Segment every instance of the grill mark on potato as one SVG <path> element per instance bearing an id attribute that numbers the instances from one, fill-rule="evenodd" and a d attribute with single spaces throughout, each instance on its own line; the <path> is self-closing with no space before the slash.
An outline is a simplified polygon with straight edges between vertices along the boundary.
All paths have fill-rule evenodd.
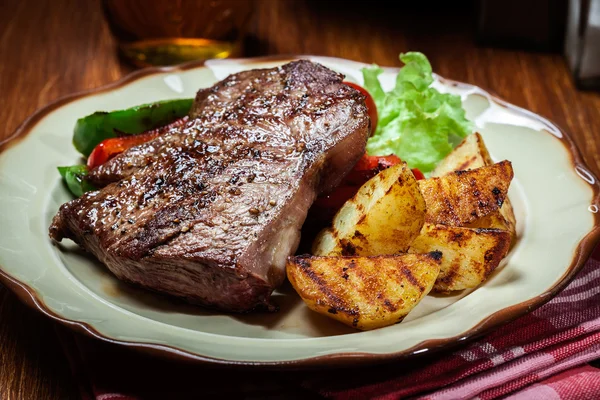
<path id="1" fill-rule="evenodd" d="M 340 244 L 342 248 L 341 256 L 356 256 L 357 254 L 357 247 L 353 243 L 346 239 L 340 239 Z"/>
<path id="2" fill-rule="evenodd" d="M 355 309 L 350 309 L 346 303 L 335 293 L 331 291 L 327 284 L 312 268 L 310 262 L 303 258 L 297 256 L 296 261 L 297 265 L 302 269 L 306 277 L 307 277 L 315 283 L 319 289 L 331 302 L 328 312 L 333 314 L 337 314 L 337 312 L 342 312 L 352 316 L 359 316 L 359 311 Z M 334 313 L 329 310 L 335 310 L 335 313 Z"/>
<path id="3" fill-rule="evenodd" d="M 434 267 L 442 253 L 434 251 L 430 253 L 405 255 L 360 257 L 316 256 L 305 255 L 288 258 L 288 276 L 294 288 L 312 310 L 351 326 L 363 330 L 368 330 L 402 321 L 405 316 L 431 288 L 439 270 Z M 353 274 L 347 285 L 338 275 L 347 272 Z M 323 290 L 323 283 L 328 284 L 334 298 Z"/>
<path id="4" fill-rule="evenodd" d="M 397 311 L 397 307 L 393 305 L 389 299 L 384 299 L 383 304 L 384 307 L 391 312 L 393 312 Z"/>
<path id="5" fill-rule="evenodd" d="M 466 170 L 468 166 L 472 165 L 476 160 L 477 156 L 475 155 L 473 156 L 458 166 L 457 170 Z"/>
<path id="6" fill-rule="evenodd" d="M 432 259 L 436 261 L 441 262 L 442 256 L 443 256 L 443 252 L 438 250 L 434 250 L 436 251 L 429 252 L 427 255 Z"/>
<path id="7" fill-rule="evenodd" d="M 451 221 L 455 224 L 457 224 L 457 218 L 454 212 L 453 206 L 449 198 L 447 198 L 447 197 L 443 199 L 445 207 L 445 209 L 441 211 L 446 215 L 447 219 Z"/>
<path id="8" fill-rule="evenodd" d="M 436 284 L 442 284 L 447 287 L 450 287 L 453 283 L 455 281 L 455 277 L 457 277 L 459 268 L 460 268 L 460 264 L 456 262 L 452 263 L 449 269 L 444 272 L 441 272 L 436 282 Z"/>
<path id="9" fill-rule="evenodd" d="M 469 236 L 474 235 L 489 234 L 493 235 L 495 239 L 495 243 L 493 247 L 485 252 L 482 262 L 475 262 L 470 265 L 471 270 L 484 280 L 488 278 L 490 274 L 494 271 L 501 261 L 507 254 L 510 247 L 510 233 L 506 231 L 492 228 L 478 228 L 468 233 Z M 436 282 L 436 290 L 441 291 L 445 291 L 456 290 L 452 288 L 460 283 L 458 281 L 464 279 L 461 273 L 461 261 L 456 261 L 446 271 L 442 271 Z M 469 240 L 468 236 L 465 240 Z"/>
<path id="10" fill-rule="evenodd" d="M 485 262 L 485 272 L 484 272 L 486 279 L 497 267 L 501 261 L 506 255 L 510 248 L 510 233 L 506 231 L 498 231 L 497 236 L 509 236 L 503 240 L 499 240 L 495 246 L 487 251 L 484 256 Z"/>
<path id="11" fill-rule="evenodd" d="M 422 293 L 425 289 L 417 279 L 413 276 L 411 271 L 406 267 L 404 265 L 400 270 L 400 271 L 404 276 L 413 286 L 418 287 Z"/>
<path id="12" fill-rule="evenodd" d="M 506 160 L 490 166 L 480 167 L 486 168 L 485 172 L 479 169 L 461 170 L 439 177 L 430 178 L 419 182 L 419 186 L 423 189 L 422 194 L 426 201 L 428 210 L 426 217 L 427 222 L 458 226 L 470 223 L 476 219 L 490 214 L 502 206 L 506 199 L 507 191 L 513 174 L 511 163 Z M 460 205 L 464 203 L 474 204 L 469 211 L 463 209 Z"/>
<path id="13" fill-rule="evenodd" d="M 452 242 L 456 242 L 458 245 L 462 247 L 463 246 L 465 237 L 464 232 L 449 231 L 450 235 L 450 236 L 448 240 Z"/>

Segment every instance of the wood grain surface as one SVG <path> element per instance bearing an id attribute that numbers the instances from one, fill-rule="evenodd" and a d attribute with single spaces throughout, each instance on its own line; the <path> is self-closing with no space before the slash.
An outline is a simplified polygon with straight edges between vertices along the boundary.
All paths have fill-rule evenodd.
<path id="1" fill-rule="evenodd" d="M 575 89 L 565 62 L 561 54 L 547 54 L 477 47 L 473 38 L 473 19 L 468 9 L 408 10 L 404 13 L 386 12 L 386 2 L 371 2 L 369 7 L 362 7 L 367 3 L 263 0 L 258 2 L 244 51 L 247 56 L 270 54 L 310 54 L 336 56 L 383 65 L 400 65 L 397 57 L 400 51 L 419 50 L 428 55 L 436 72 L 446 77 L 478 85 L 513 103 L 549 118 L 571 134 L 593 172 L 600 173 L 600 95 L 596 92 L 582 92 Z M 62 96 L 113 82 L 134 69 L 121 62 L 114 51 L 114 41 L 104 21 L 99 2 L 71 0 L 40 1 L 36 0 L 3 0 L 0 4 L 0 111 L 1 118 L 0 140 L 9 137 L 21 122 L 38 108 Z M 10 292 L 0 286 L 0 399 L 77 399 L 77 390 L 55 334 L 52 322 L 22 305 Z"/>

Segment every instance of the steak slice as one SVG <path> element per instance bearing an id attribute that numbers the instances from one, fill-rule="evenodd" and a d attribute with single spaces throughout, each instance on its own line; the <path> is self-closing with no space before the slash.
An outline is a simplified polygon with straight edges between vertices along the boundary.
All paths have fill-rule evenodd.
<path id="1" fill-rule="evenodd" d="M 370 124 L 363 95 L 342 83 L 343 76 L 311 61 L 295 61 L 277 68 L 247 71 L 232 75 L 210 88 L 199 91 L 186 126 L 172 129 L 154 140 L 132 148 L 92 171 L 89 176 L 95 183 L 105 187 L 62 205 L 50 228 L 50 235 L 54 240 L 71 239 L 96 256 L 120 279 L 160 292 L 181 297 L 191 302 L 228 311 L 243 312 L 262 306 L 274 309 L 269 299 L 272 291 L 284 280 L 286 259 L 298 246 L 301 228 L 311 204 L 319 193 L 334 188 L 364 152 Z"/>

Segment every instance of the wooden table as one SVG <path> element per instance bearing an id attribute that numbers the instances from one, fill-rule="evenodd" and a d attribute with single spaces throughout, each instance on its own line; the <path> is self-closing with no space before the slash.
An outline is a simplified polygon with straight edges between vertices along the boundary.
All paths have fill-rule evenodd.
<path id="1" fill-rule="evenodd" d="M 330 4 L 325 9 L 315 1 L 265 1 L 258 3 L 247 46 L 248 55 L 287 53 L 328 55 L 387 65 L 400 65 L 397 56 L 401 51 L 418 50 L 428 55 L 436 72 L 446 77 L 475 84 L 491 90 L 506 100 L 549 118 L 571 133 L 590 167 L 598 175 L 600 166 L 600 94 L 593 92 L 580 92 L 574 88 L 564 58 L 558 54 L 540 54 L 476 47 L 469 32 L 470 20 L 461 10 L 454 15 L 441 15 L 449 11 L 428 14 L 428 18 L 412 15 L 385 17 L 390 14 L 377 9 L 366 9 L 356 6 L 343 10 L 342 3 Z M 105 23 L 98 3 L 73 0 L 58 0 L 42 2 L 35 0 L 5 0 L 0 3 L 0 107 L 3 125 L 0 129 L 0 139 L 8 137 L 21 122 L 38 108 L 64 95 L 106 84 L 116 80 L 133 70 L 130 66 L 122 64 L 115 54 L 113 41 Z M 53 322 L 26 308 L 9 292 L 0 285 L 0 399 L 65 399 L 77 397 L 76 389 L 53 329 Z"/>

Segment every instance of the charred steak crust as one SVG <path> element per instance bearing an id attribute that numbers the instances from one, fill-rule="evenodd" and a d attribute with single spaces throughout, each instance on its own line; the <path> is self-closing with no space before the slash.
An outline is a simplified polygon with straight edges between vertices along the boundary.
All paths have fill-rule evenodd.
<path id="1" fill-rule="evenodd" d="M 227 311 L 244 312 L 262 305 L 272 308 L 269 295 L 284 279 L 285 260 L 298 246 L 301 228 L 308 210 L 318 193 L 334 188 L 364 152 L 370 123 L 362 94 L 342 83 L 343 76 L 315 63 L 301 60 L 275 68 L 247 71 L 232 75 L 208 88 L 198 92 L 187 123 L 183 128 L 176 128 L 151 141 L 128 150 L 90 172 L 89 178 L 102 189 L 88 193 L 61 206 L 50 227 L 50 235 L 54 240 L 71 239 L 96 256 L 119 278 L 159 292 L 181 297 L 191 302 Z"/>

